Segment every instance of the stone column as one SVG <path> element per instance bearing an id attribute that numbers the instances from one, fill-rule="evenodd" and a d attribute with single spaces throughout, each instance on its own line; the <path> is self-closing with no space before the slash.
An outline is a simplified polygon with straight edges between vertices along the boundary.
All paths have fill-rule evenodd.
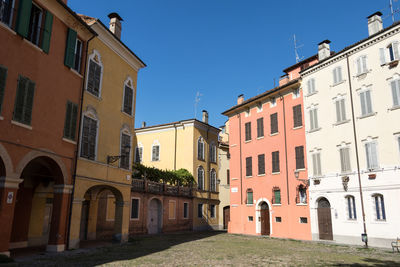
<path id="1" fill-rule="evenodd" d="M 130 204 L 129 202 L 121 201 L 116 201 L 115 221 L 114 224 L 114 236 L 113 238 L 121 242 L 122 243 L 127 242 L 129 237 L 129 221 L 130 223 L 129 212 Z"/>
<path id="2" fill-rule="evenodd" d="M 10 255 L 9 250 L 9 244 L 11 235 L 15 204 L 16 200 L 17 193 L 19 185 L 23 180 L 18 178 L 6 177 L 0 177 L 0 226 L 0 254 Z"/>
<path id="3" fill-rule="evenodd" d="M 74 199 L 72 205 L 71 221 L 70 228 L 69 245 L 68 249 L 75 249 L 79 248 L 80 240 L 81 223 L 82 209 L 82 204 L 84 200 L 85 199 Z"/>
<path id="4" fill-rule="evenodd" d="M 62 185 L 54 185 L 54 192 L 53 209 L 51 221 L 49 241 L 47 247 L 47 251 L 57 252 L 65 250 L 67 227 L 68 223 L 69 211 L 68 207 L 69 203 L 69 199 L 71 196 L 73 185 L 60 184 Z"/>

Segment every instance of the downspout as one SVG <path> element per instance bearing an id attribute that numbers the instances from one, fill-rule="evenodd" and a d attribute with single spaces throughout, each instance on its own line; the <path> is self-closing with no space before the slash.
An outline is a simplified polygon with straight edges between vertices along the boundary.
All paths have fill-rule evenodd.
<path id="1" fill-rule="evenodd" d="M 73 177 L 72 176 L 73 180 L 72 182 L 73 186 L 70 199 L 69 208 L 69 214 L 67 232 L 67 249 L 69 248 L 70 236 L 71 219 L 72 215 L 72 208 L 74 196 L 75 186 L 76 177 L 77 173 L 77 164 L 79 149 L 80 140 L 81 122 L 83 106 L 83 100 L 85 88 L 85 84 L 87 71 L 86 72 L 87 65 L 88 53 L 89 43 L 92 39 L 96 37 L 94 34 L 87 42 L 86 45 L 85 54 L 86 58 L 84 66 L 84 73 L 82 81 L 81 93 L 80 104 L 79 120 L 78 125 L 78 129 L 77 144 L 75 154 L 74 172 Z"/>
<path id="2" fill-rule="evenodd" d="M 239 156 L 240 162 L 240 195 L 240 204 L 243 204 L 242 183 L 242 150 L 241 133 L 241 118 L 240 114 L 241 113 L 237 114 L 237 115 L 239 119 L 239 150 L 240 158 Z"/>
<path id="3" fill-rule="evenodd" d="M 176 162 L 177 146 L 177 131 L 176 124 L 174 124 L 175 135 L 174 146 L 174 170 L 176 170 Z"/>
<path id="4" fill-rule="evenodd" d="M 280 93 L 279 95 L 283 102 L 283 111 L 284 129 L 284 134 L 285 152 L 285 160 L 286 174 L 287 192 L 288 205 L 290 204 L 289 187 L 288 170 L 288 166 L 287 149 L 287 144 L 286 127 L 286 123 L 285 106 L 285 102 L 284 95 L 283 97 Z"/>
<path id="5" fill-rule="evenodd" d="M 347 68 L 349 84 L 349 88 L 351 104 L 351 108 L 353 132 L 354 136 L 355 148 L 357 167 L 358 180 L 359 184 L 359 189 L 361 201 L 362 214 L 363 222 L 363 227 L 364 233 L 367 237 L 367 231 L 365 217 L 365 211 L 364 206 L 363 195 L 361 179 L 360 170 L 359 155 L 358 150 L 357 137 L 355 121 L 354 108 L 352 92 L 352 88 L 350 71 L 349 60 L 348 54 L 346 54 Z M 368 248 L 368 241 L 366 238 L 365 243 L 365 247 Z"/>

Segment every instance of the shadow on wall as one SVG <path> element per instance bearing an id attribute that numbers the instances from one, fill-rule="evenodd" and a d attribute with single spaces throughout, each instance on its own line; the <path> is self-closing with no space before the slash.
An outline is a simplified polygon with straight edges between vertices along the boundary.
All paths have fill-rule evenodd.
<path id="1" fill-rule="evenodd" d="M 372 258 L 364 258 L 363 260 L 364 262 L 368 262 L 368 266 L 373 266 L 377 267 L 384 266 L 399 266 L 399 263 L 394 261 L 388 260 L 380 260 Z M 342 263 L 344 264 L 333 264 L 329 266 L 366 266 L 365 264 L 353 263 L 355 264 L 348 264 Z"/>

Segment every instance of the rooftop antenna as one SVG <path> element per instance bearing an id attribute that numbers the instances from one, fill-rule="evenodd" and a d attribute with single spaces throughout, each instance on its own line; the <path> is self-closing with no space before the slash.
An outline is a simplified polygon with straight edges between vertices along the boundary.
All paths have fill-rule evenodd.
<path id="1" fill-rule="evenodd" d="M 200 97 L 203 96 L 198 90 L 195 97 L 194 110 L 194 117 L 197 118 L 197 109 L 198 103 L 199 103 L 201 99 Z"/>
<path id="2" fill-rule="evenodd" d="M 304 57 L 299 57 L 298 53 L 298 49 L 304 46 L 302 45 L 297 46 L 297 43 L 295 34 L 293 34 L 294 46 L 295 53 L 296 59 L 296 63 L 300 62 Z"/>
<path id="3" fill-rule="evenodd" d="M 390 13 L 382 19 L 385 19 L 390 16 L 392 19 L 392 23 L 396 22 L 395 21 L 395 14 L 400 12 L 399 8 L 394 8 L 394 4 L 392 3 L 399 1 L 397 0 L 389 0 L 389 5 Z M 383 9 L 385 10 L 388 8 Z"/>

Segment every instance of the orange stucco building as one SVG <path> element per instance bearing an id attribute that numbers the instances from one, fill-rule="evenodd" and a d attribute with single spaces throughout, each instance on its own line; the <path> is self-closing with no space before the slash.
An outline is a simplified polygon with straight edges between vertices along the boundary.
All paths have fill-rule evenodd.
<path id="1" fill-rule="evenodd" d="M 80 103 L 84 72 L 86 43 L 95 33 L 71 10 L 66 5 L 66 1 L 54 0 L 1 1 L 0 38 L 1 42 L 0 59 L 0 253 L 9 255 L 11 249 L 39 246 L 51 251 L 63 251 L 67 242 L 68 217 L 73 180 L 73 174 L 78 133 Z"/>
<path id="2" fill-rule="evenodd" d="M 284 70 L 285 75 L 281 77 L 279 86 L 245 101 L 243 95 L 239 95 L 237 105 L 222 113 L 229 117 L 230 179 L 230 221 L 228 227 L 229 233 L 237 233 L 309 240 L 311 235 L 308 199 L 308 181 L 306 155 L 302 89 L 299 75 L 299 71 L 317 62 L 317 57 L 313 56 L 298 63 Z"/>

